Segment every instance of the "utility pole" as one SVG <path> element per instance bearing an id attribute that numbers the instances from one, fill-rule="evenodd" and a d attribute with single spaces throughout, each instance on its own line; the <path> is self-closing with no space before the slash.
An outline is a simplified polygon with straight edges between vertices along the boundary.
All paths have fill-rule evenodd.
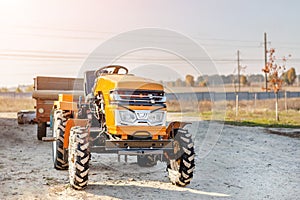
<path id="1" fill-rule="evenodd" d="M 265 69 L 267 65 L 267 35 L 268 34 L 264 33 L 264 49 L 265 63 Z M 265 91 L 268 92 L 268 79 L 267 74 L 269 73 L 265 72 Z"/>
<path id="2" fill-rule="evenodd" d="M 241 69 L 240 64 L 240 60 L 239 53 L 240 53 L 238 49 L 237 54 L 237 61 L 238 69 L 237 67 L 238 73 L 238 92 L 240 92 L 240 69 L 241 71 L 240 67 Z"/>
<path id="3" fill-rule="evenodd" d="M 235 86 L 236 103 L 235 110 L 236 117 L 238 116 L 239 110 L 239 100 L 240 84 L 240 69 L 241 71 L 240 63 L 240 59 L 239 55 L 240 53 L 238 49 L 237 52 L 237 67 L 238 75 L 237 80 L 238 78 L 238 87 L 237 91 Z"/>

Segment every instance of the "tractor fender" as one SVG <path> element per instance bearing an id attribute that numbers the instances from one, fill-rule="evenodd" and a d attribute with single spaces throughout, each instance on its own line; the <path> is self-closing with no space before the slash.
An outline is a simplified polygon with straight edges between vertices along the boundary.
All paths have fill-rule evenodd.
<path id="1" fill-rule="evenodd" d="M 69 145 L 69 137 L 71 128 L 75 126 L 86 127 L 89 125 L 89 120 L 87 119 L 68 119 L 66 123 L 66 125 L 64 135 L 64 149 L 67 149 Z"/>
<path id="2" fill-rule="evenodd" d="M 179 128 L 183 129 L 186 125 L 191 124 L 190 122 L 186 122 L 174 121 L 175 122 L 171 122 L 168 126 L 166 130 L 166 133 L 167 137 L 165 138 L 173 138 L 175 137 L 174 132 L 175 129 L 179 129 Z"/>

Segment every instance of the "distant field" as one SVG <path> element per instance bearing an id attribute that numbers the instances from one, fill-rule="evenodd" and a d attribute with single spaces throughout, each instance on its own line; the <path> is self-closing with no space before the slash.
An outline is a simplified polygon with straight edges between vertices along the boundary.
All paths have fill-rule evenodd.
<path id="1" fill-rule="evenodd" d="M 280 122 L 275 120 L 275 103 L 274 99 L 251 101 L 239 101 L 239 110 L 237 116 L 235 111 L 236 107 L 234 101 L 223 101 L 213 103 L 209 101 L 204 101 L 196 103 L 190 102 L 189 101 L 177 102 L 176 101 L 168 102 L 168 110 L 172 112 L 184 112 L 186 116 L 195 117 L 199 117 L 203 120 L 212 120 L 223 121 L 227 124 L 246 126 L 274 127 L 300 128 L 300 98 L 293 98 L 289 99 L 288 98 L 286 103 L 284 99 L 280 99 L 278 105 Z"/>
<path id="2" fill-rule="evenodd" d="M 0 98 L 0 112 L 16 112 L 20 110 L 34 110 L 35 102 L 36 101 L 32 99 L 22 98 Z"/>
<path id="3" fill-rule="evenodd" d="M 225 113 L 225 116 L 221 113 L 216 112 L 214 118 L 219 119 L 217 120 L 223 121 L 227 124 L 235 125 L 240 126 L 247 126 L 255 127 L 257 126 L 262 127 L 266 127 L 289 128 L 300 128 L 300 111 L 293 110 L 289 110 L 288 112 L 284 111 L 280 111 L 279 114 L 279 121 L 275 121 L 275 111 L 273 110 L 261 111 L 255 110 L 257 111 L 248 111 L 242 110 L 238 113 L 237 117 L 234 111 L 230 110 Z M 211 120 L 213 113 L 209 111 L 208 112 L 204 112 L 200 113 L 200 118 L 203 120 Z M 195 115 L 199 116 L 199 114 Z"/>

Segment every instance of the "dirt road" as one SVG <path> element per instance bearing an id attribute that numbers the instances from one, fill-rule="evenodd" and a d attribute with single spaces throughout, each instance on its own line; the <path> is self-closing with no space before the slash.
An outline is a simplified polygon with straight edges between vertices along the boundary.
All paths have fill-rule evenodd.
<path id="1" fill-rule="evenodd" d="M 116 156 L 109 157 L 104 155 L 92 154 L 89 186 L 83 191 L 77 191 L 69 187 L 67 171 L 58 171 L 53 168 L 51 147 L 51 143 L 44 143 L 36 139 L 36 125 L 17 125 L 16 113 L 0 113 L 0 153 L 1 157 L 0 164 L 0 199 L 136 199 L 240 199 L 295 199 L 300 196 L 300 138 L 293 138 L 267 133 L 263 128 L 224 126 L 223 131 L 217 143 L 207 156 L 199 155 L 209 123 L 201 121 L 193 123 L 189 128 L 194 136 L 197 156 L 195 174 L 191 184 L 185 188 L 173 186 L 169 181 L 165 171 L 166 165 L 160 162 L 157 166 L 150 168 L 141 168 L 137 166 L 135 158 L 131 157 L 128 163 L 122 162 L 118 163 Z"/>

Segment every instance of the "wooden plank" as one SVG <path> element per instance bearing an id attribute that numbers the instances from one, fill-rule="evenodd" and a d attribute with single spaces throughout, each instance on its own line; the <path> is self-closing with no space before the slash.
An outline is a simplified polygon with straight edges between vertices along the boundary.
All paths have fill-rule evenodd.
<path id="1" fill-rule="evenodd" d="M 72 78 L 54 77 L 47 77 L 39 76 L 35 78 L 35 90 L 83 90 L 83 79 L 79 78 Z"/>
<path id="2" fill-rule="evenodd" d="M 35 91 L 32 93 L 32 97 L 35 99 L 43 99 L 54 100 L 58 100 L 58 95 L 61 94 L 72 94 L 74 99 L 74 100 L 78 100 L 80 95 L 81 96 L 84 98 L 84 94 L 83 91 L 65 90 L 38 90 L 40 91 Z"/>

